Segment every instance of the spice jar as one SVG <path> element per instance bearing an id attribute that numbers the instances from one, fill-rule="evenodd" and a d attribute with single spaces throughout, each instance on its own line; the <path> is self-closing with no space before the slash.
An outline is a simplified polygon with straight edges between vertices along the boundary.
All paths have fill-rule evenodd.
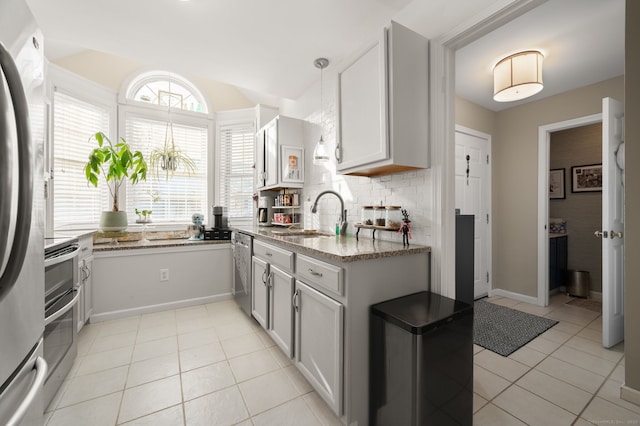
<path id="1" fill-rule="evenodd" d="M 367 206 L 363 206 L 361 212 L 361 223 L 364 225 L 373 225 L 374 223 L 374 211 L 373 206 L 369 205 Z"/>
<path id="2" fill-rule="evenodd" d="M 395 229 L 399 229 L 402 225 L 402 221 L 401 206 L 386 206 L 386 227 Z"/>
<path id="3" fill-rule="evenodd" d="M 375 206 L 373 207 L 374 211 L 374 225 L 377 226 L 383 227 L 385 226 L 386 216 L 386 210 L 384 206 Z"/>

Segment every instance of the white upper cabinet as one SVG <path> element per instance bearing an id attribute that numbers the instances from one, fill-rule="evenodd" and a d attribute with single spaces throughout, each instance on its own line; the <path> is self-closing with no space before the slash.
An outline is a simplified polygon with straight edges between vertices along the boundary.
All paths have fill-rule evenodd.
<path id="1" fill-rule="evenodd" d="M 360 52 L 338 72 L 337 85 L 337 145 L 335 153 L 338 172 L 344 174 L 375 176 L 420 169 L 428 167 L 428 113 L 429 92 L 428 87 L 428 58 L 429 48 L 428 39 L 392 21 L 390 26 L 384 29 L 381 37 L 375 44 Z"/>
<path id="2" fill-rule="evenodd" d="M 292 188 L 302 188 L 304 181 L 303 168 L 304 164 L 303 135 L 303 120 L 282 116 L 278 116 L 260 129 L 257 135 L 257 159 L 256 163 L 257 173 L 257 188 L 260 190 L 275 189 L 283 187 Z M 295 162 L 290 161 L 290 156 L 296 156 Z M 292 170 L 293 166 L 297 169 Z"/>

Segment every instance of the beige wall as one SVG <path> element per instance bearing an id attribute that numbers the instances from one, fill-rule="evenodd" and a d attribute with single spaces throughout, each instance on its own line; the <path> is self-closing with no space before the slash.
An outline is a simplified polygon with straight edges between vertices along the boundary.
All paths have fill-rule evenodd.
<path id="1" fill-rule="evenodd" d="M 625 385 L 634 390 L 637 404 L 640 400 L 640 333 L 637 328 L 640 323 L 640 310 L 637 305 L 640 301 L 640 235 L 640 222 L 636 219 L 640 217 L 640 167 L 636 167 L 640 162 L 640 113 L 640 38 L 640 28 L 637 24 L 640 19 L 640 2 L 634 1 L 626 1 L 625 70 L 625 92 L 627 96 L 625 102 L 625 139 L 630 142 L 625 144 L 625 161 L 626 165 L 625 176 L 625 215 L 627 219 L 625 225 L 625 378 Z"/>
<path id="2" fill-rule="evenodd" d="M 551 133 L 550 150 L 550 169 L 565 169 L 565 199 L 549 199 L 549 216 L 567 220 L 568 242 L 568 269 L 573 270 L 589 271 L 591 280 L 590 291 L 602 292 L 602 240 L 594 236 L 594 231 L 602 228 L 602 192 L 584 192 L 572 193 L 571 188 L 571 172 L 573 166 L 596 164 L 602 163 L 602 123 L 595 124 L 559 131 Z"/>
<path id="3" fill-rule="evenodd" d="M 462 126 L 481 132 L 491 135 L 494 133 L 495 112 L 487 109 L 460 97 L 456 97 L 455 102 L 455 123 Z"/>
<path id="4" fill-rule="evenodd" d="M 102 85 L 114 91 L 119 93 L 122 83 L 134 73 L 151 68 L 147 64 L 96 51 L 86 51 L 81 53 L 55 60 L 53 63 L 72 72 Z M 184 77 L 192 81 L 203 93 L 212 111 L 221 111 L 254 107 L 255 103 L 249 100 L 233 86 L 191 75 L 184 75 Z"/>
<path id="5" fill-rule="evenodd" d="M 493 236 L 493 288 L 501 289 L 533 297 L 537 296 L 537 204 L 538 190 L 537 183 L 538 127 L 544 125 L 594 114 L 601 112 L 602 98 L 609 96 L 624 101 L 624 79 L 620 77 L 496 113 L 495 130 L 492 136 L 493 167 L 492 172 Z"/>

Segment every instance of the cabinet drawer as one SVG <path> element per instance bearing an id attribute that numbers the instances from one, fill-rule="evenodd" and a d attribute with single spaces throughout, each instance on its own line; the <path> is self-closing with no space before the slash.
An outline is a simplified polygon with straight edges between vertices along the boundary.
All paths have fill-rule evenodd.
<path id="1" fill-rule="evenodd" d="M 343 269 L 339 267 L 299 254 L 296 259 L 296 265 L 297 277 L 309 283 L 315 284 L 339 296 L 343 296 Z"/>
<path id="2" fill-rule="evenodd" d="M 259 257 L 271 264 L 278 266 L 288 271 L 293 271 L 293 252 L 288 251 L 256 240 L 254 240 L 253 251 L 254 249 L 254 255 Z"/>

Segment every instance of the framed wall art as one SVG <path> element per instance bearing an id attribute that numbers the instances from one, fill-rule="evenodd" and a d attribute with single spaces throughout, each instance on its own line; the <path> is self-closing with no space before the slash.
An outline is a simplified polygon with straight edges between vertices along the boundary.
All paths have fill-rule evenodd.
<path id="1" fill-rule="evenodd" d="M 286 146 L 281 146 L 281 160 L 282 168 L 281 172 L 282 182 L 299 183 L 304 183 L 304 149 L 300 147 Z"/>
<path id="2" fill-rule="evenodd" d="M 566 199 L 565 190 L 565 169 L 563 168 L 561 169 L 554 169 L 550 170 L 549 177 L 549 199 Z"/>
<path id="3" fill-rule="evenodd" d="M 576 166 L 571 167 L 572 185 L 572 192 L 576 193 L 583 192 L 595 192 L 602 191 L 602 164 L 594 164 L 590 165 Z"/>

